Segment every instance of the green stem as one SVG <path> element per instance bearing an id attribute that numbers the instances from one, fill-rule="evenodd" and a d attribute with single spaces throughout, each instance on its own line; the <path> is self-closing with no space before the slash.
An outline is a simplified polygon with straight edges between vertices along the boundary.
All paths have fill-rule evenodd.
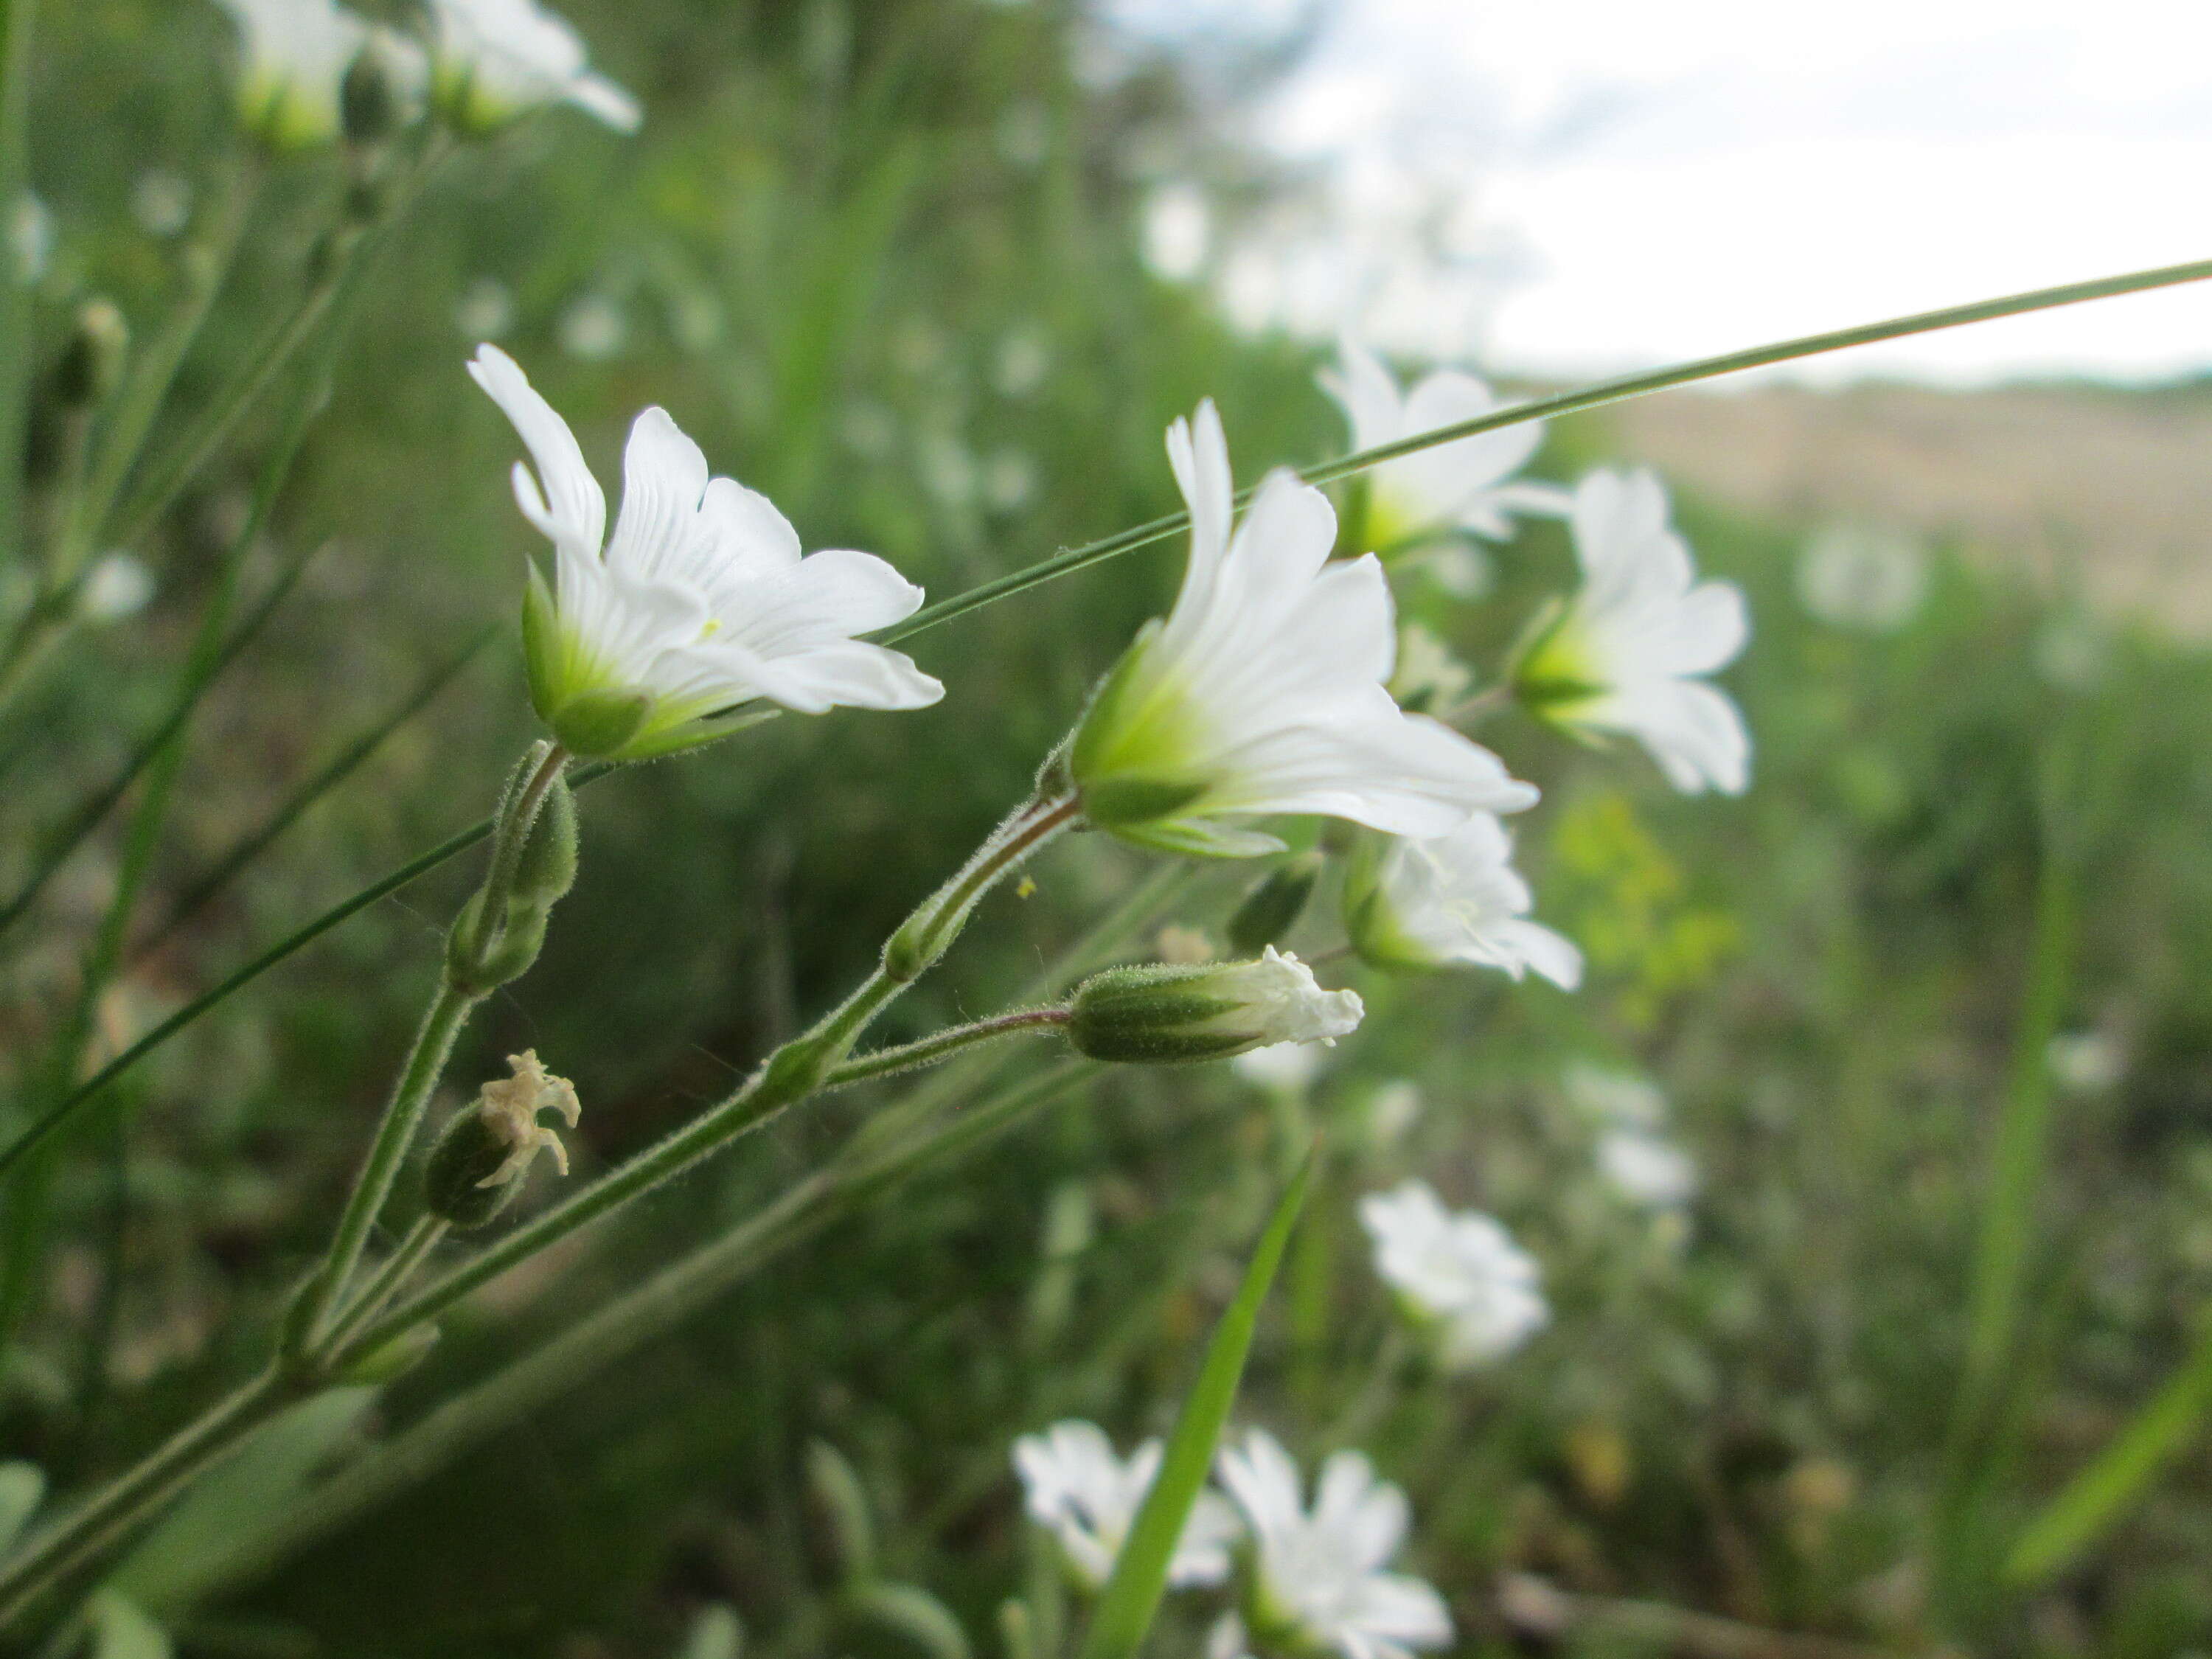
<path id="1" fill-rule="evenodd" d="M 1308 483 L 1326 483 L 1422 450 L 1507 427 L 1565 416 L 1697 382 L 1814 356 L 2042 310 L 2211 279 L 2212 259 L 2148 270 L 2055 287 L 1813 335 L 1601 382 L 1573 392 L 1529 401 L 1301 470 Z M 887 643 L 902 641 L 962 614 L 1176 534 L 1188 526 L 1188 514 L 1178 512 L 1055 556 L 928 606 L 876 637 Z M 1255 492 L 1247 489 L 1237 499 L 1246 501 Z"/>
<path id="2" fill-rule="evenodd" d="M 1064 1007 L 1048 1007 L 1017 1011 L 951 1029 L 907 1044 L 884 1048 L 841 1063 L 823 1076 L 819 1090 L 825 1091 L 935 1064 L 987 1042 L 1024 1033 L 1046 1034 L 1066 1025 L 1070 1016 Z"/>
<path id="3" fill-rule="evenodd" d="M 15 257 L 15 221 L 28 202 L 27 137 L 35 0 L 0 0 L 0 566 L 21 558 L 24 547 L 21 500 L 27 392 L 33 353 L 30 285 Z"/>
<path id="4" fill-rule="evenodd" d="M 318 1346 L 325 1352 L 337 1353 L 388 1305 L 392 1298 L 414 1274 L 449 1231 L 449 1224 L 441 1218 L 425 1214 L 416 1219 L 388 1260 L 354 1299 L 334 1313 L 327 1333 Z"/>

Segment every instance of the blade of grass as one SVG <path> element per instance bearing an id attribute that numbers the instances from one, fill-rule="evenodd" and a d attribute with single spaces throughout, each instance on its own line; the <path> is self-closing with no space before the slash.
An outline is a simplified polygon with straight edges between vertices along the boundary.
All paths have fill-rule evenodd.
<path id="1" fill-rule="evenodd" d="M 373 756 L 390 737 L 429 704 L 505 631 L 502 624 L 494 624 L 483 630 L 463 650 L 432 669 L 391 710 L 348 743 L 325 765 L 303 781 L 267 819 L 234 847 L 175 903 L 138 947 L 141 954 L 154 950 L 184 921 L 211 900 L 325 795 L 338 787 Z"/>
<path id="2" fill-rule="evenodd" d="M 1256 1248 L 1238 1292 L 1215 1330 L 1199 1375 L 1167 1444 L 1157 1476 L 1140 1506 L 1099 1598 L 1080 1659 L 1135 1659 L 1165 1590 L 1170 1566 L 1192 1509 L 1205 1486 L 1219 1437 L 1235 1401 L 1261 1311 L 1304 1202 L 1315 1164 L 1310 1153 L 1278 1205 Z"/>
<path id="3" fill-rule="evenodd" d="M 2066 1568 L 2126 1514 L 2166 1466 L 2194 1440 L 2212 1407 L 2212 1328 L 2208 1328 L 2194 1352 L 2166 1385 L 2139 1411 L 2091 1464 L 2066 1486 L 2022 1533 L 2004 1563 L 2003 1577 L 2016 1586 L 2033 1586 Z"/>
<path id="4" fill-rule="evenodd" d="M 0 0 L 0 568 L 23 556 L 22 473 L 32 343 L 31 287 L 14 253 L 15 217 L 28 205 L 27 141 L 30 67 L 33 51 L 34 0 Z"/>
<path id="5" fill-rule="evenodd" d="M 1825 332 L 1604 381 L 1575 392 L 1527 402 L 1301 470 L 1308 483 L 1325 483 L 1437 445 L 1518 424 L 1568 415 L 1693 383 L 1803 358 L 1967 325 L 2212 278 L 2212 259 L 2153 269 L 2028 292 Z M 930 605 L 877 637 L 886 644 L 903 640 L 975 609 L 1169 537 L 1188 526 L 1188 514 L 1178 512 L 1061 553 Z M 1249 500 L 1255 491 L 1247 489 L 1237 500 Z"/>

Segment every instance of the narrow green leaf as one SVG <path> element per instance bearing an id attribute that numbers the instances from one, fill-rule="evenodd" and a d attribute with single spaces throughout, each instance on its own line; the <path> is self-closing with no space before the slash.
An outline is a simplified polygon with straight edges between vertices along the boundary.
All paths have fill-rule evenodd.
<path id="1" fill-rule="evenodd" d="M 2061 1492 L 2021 1534 L 2004 1565 L 2004 1577 L 2016 1584 L 2035 1583 L 2065 1568 L 2127 1512 L 2170 1462 L 2191 1444 L 2212 1408 L 2212 1328 L 2209 1328 L 2194 1352 L 2166 1385 L 2124 1426 L 2106 1449 Z"/>
<path id="2" fill-rule="evenodd" d="M 21 1460 L 0 1464 L 0 1554 L 4 1554 L 15 1543 L 43 1500 L 46 1483 L 43 1471 L 36 1465 Z"/>
<path id="3" fill-rule="evenodd" d="M 744 1645 L 744 1628 L 734 1609 L 726 1603 L 716 1602 L 702 1609 L 692 1623 L 678 1659 L 741 1659 Z"/>
<path id="4" fill-rule="evenodd" d="M 850 1615 L 896 1633 L 930 1659 L 972 1659 L 972 1649 L 963 1629 L 951 1613 L 934 1596 L 915 1585 L 878 1581 L 860 1585 L 848 1594 L 847 1608 Z"/>
<path id="5" fill-rule="evenodd" d="M 105 1590 L 94 1596 L 86 1607 L 87 1621 L 90 1628 L 89 1659 L 171 1659 L 174 1648 L 165 1631 L 133 1602 L 112 1590 Z"/>
<path id="6" fill-rule="evenodd" d="M 1215 1330 L 1199 1376 L 1168 1442 L 1159 1471 L 1133 1522 L 1099 1601 L 1081 1653 L 1082 1659 L 1133 1659 L 1148 1632 L 1166 1586 L 1170 1565 L 1194 1505 L 1205 1486 L 1218 1440 L 1233 1406 L 1261 1311 L 1304 1200 L 1316 1160 L 1310 1153 L 1267 1223 L 1237 1296 Z"/>

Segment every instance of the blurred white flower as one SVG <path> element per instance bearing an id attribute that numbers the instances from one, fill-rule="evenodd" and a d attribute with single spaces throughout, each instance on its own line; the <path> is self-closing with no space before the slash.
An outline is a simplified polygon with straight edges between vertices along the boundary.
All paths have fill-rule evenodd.
<path id="1" fill-rule="evenodd" d="M 1495 560 L 1483 549 L 1462 540 L 1444 541 L 1413 556 L 1417 568 L 1450 597 L 1463 603 L 1472 603 L 1486 596 L 1496 584 Z"/>
<path id="2" fill-rule="evenodd" d="M 131 186 L 131 208 L 134 218 L 149 234 L 165 239 L 179 234 L 189 223 L 193 194 L 190 182 L 179 174 L 161 167 L 150 167 L 140 173 Z"/>
<path id="3" fill-rule="evenodd" d="M 522 512 L 555 545 L 555 582 L 550 590 L 532 564 L 525 629 L 533 702 L 573 750 L 633 758 L 687 745 L 728 728 L 715 718 L 757 698 L 808 714 L 841 706 L 902 710 L 935 702 L 944 689 L 902 654 L 854 638 L 911 615 L 924 594 L 878 557 L 840 550 L 804 556 L 793 527 L 766 498 L 726 478 L 711 477 L 702 452 L 659 408 L 647 409 L 634 423 L 626 453 L 623 501 L 611 539 L 605 539 L 605 501 L 568 427 L 503 352 L 486 343 L 469 366 L 471 375 L 514 422 L 538 471 L 517 462 L 513 483 Z"/>
<path id="4" fill-rule="evenodd" d="M 1107 1581 L 1139 1508 L 1158 1474 L 1164 1447 L 1157 1437 L 1142 1442 L 1126 1462 L 1118 1457 L 1104 1431 L 1087 1421 L 1068 1420 L 1054 1424 L 1042 1435 L 1023 1437 L 1013 1446 L 1013 1462 L 1025 1491 L 1025 1507 L 1031 1518 L 1054 1534 L 1069 1565 L 1087 1589 L 1095 1592 Z M 1235 1510 L 1218 1494 L 1205 1491 L 1195 1501 L 1170 1564 L 1169 1583 L 1178 1588 L 1222 1583 L 1231 1569 L 1231 1547 L 1242 1531 Z"/>
<path id="5" fill-rule="evenodd" d="M 8 246 L 16 282 L 26 286 L 42 280 L 50 267 L 55 237 L 52 216 L 40 198 L 27 191 L 16 202 L 7 227 Z"/>
<path id="6" fill-rule="evenodd" d="M 1446 713 L 1464 699 L 1473 685 L 1473 673 L 1436 635 L 1416 623 L 1401 628 L 1396 664 L 1388 686 L 1393 699 L 1410 711 Z"/>
<path id="7" fill-rule="evenodd" d="M 1656 1130 L 1664 1126 L 1668 1101 L 1657 1085 L 1644 1077 L 1577 1060 L 1565 1069 L 1564 1083 L 1570 1099 L 1601 1125 Z"/>
<path id="8" fill-rule="evenodd" d="M 1864 526 L 1838 524 L 1823 526 L 1808 538 L 1800 555 L 1796 570 L 1797 595 L 1809 615 L 1834 627 L 1877 633 L 1894 632 L 1906 625 L 1917 612 L 1926 595 L 1929 576 L 1927 560 L 1920 547 L 1908 537 Z"/>
<path id="9" fill-rule="evenodd" d="M 1145 204 L 1142 226 L 1142 246 L 1145 260 L 1155 273 L 1170 281 L 1182 282 L 1195 277 L 1203 267 L 1211 240 L 1211 216 L 1204 194 L 1196 185 L 1179 181 L 1157 188 Z"/>
<path id="10" fill-rule="evenodd" d="M 1433 1322 L 1443 1363 L 1453 1369 L 1466 1369 L 1495 1361 L 1513 1352 L 1546 1323 L 1549 1316 L 1537 1264 L 1496 1219 L 1476 1212 L 1449 1212 L 1426 1183 L 1411 1179 L 1388 1194 L 1370 1194 L 1360 1202 L 1359 1215 L 1374 1243 L 1376 1272 L 1424 1322 Z"/>
<path id="11" fill-rule="evenodd" d="M 1003 448 L 994 453 L 982 465 L 980 490 L 985 505 L 997 514 L 1013 514 L 1032 501 L 1036 492 L 1036 471 L 1028 455 L 1017 449 Z"/>
<path id="12" fill-rule="evenodd" d="M 1351 940 L 1362 958 L 1378 967 L 1419 970 L 1462 964 L 1497 968 L 1517 981 L 1531 969 L 1566 990 L 1578 988 L 1583 966 L 1580 951 L 1564 936 L 1529 918 L 1534 894 L 1511 864 L 1512 839 L 1496 817 L 1480 811 L 1455 830 L 1429 839 L 1364 836 L 1346 862 L 1343 910 Z"/>
<path id="13" fill-rule="evenodd" d="M 514 295 L 506 283 L 488 275 L 473 280 L 457 299 L 453 312 L 455 327 L 465 337 L 476 341 L 495 340 L 512 331 L 515 319 Z"/>
<path id="14" fill-rule="evenodd" d="M 1397 644 L 1389 584 L 1375 556 L 1332 563 L 1336 517 L 1326 497 L 1285 469 L 1269 474 L 1231 538 L 1232 485 L 1219 417 L 1208 400 L 1192 423 L 1176 420 L 1167 436 L 1170 459 L 1193 520 L 1190 559 L 1171 614 L 1146 626 L 1096 693 L 1071 742 L 1069 769 L 1092 823 L 1161 851 L 1240 857 L 1282 849 L 1277 838 L 1222 821 L 1285 812 L 1345 817 L 1395 835 L 1435 836 L 1455 828 L 1476 811 L 1516 811 L 1534 803 L 1537 791 L 1510 778 L 1498 757 L 1436 720 L 1401 712 L 1387 690 Z"/>
<path id="15" fill-rule="evenodd" d="M 581 362 L 603 362 L 617 355 L 628 341 L 629 322 L 620 305 L 610 296 L 590 293 L 574 301 L 563 312 L 556 325 L 556 337 L 563 351 Z"/>
<path id="16" fill-rule="evenodd" d="M 335 140 L 340 131 L 340 89 L 347 70 L 375 33 L 392 71 L 403 82 L 419 82 L 424 74 L 421 54 L 412 43 L 379 30 L 331 0 L 217 0 L 239 28 L 244 54 L 237 94 L 240 119 L 247 130 L 279 149 L 300 149 Z"/>
<path id="17" fill-rule="evenodd" d="M 1255 1048 L 1235 1057 L 1230 1064 L 1239 1078 L 1263 1090 L 1297 1095 L 1310 1088 L 1323 1061 L 1321 1048 L 1308 1043 L 1286 1042 Z"/>
<path id="18" fill-rule="evenodd" d="M 1026 398 L 1041 388 L 1050 371 L 1052 358 L 1049 337 L 1044 329 L 1036 323 L 1024 323 L 1010 329 L 999 343 L 992 373 L 992 385 L 1001 396 L 1010 399 Z"/>
<path id="19" fill-rule="evenodd" d="M 562 101 L 574 105 L 620 132 L 634 132 L 642 118 L 635 100 L 618 85 L 589 70 L 586 49 L 572 25 L 529 0 L 428 0 L 435 36 L 434 81 L 438 96 L 455 123 L 475 131 L 493 129 L 540 106 Z"/>
<path id="20" fill-rule="evenodd" d="M 1453 1639 L 1450 1619 L 1441 1596 L 1422 1579 L 1383 1570 L 1405 1540 L 1410 1519 L 1405 1496 L 1396 1486 L 1378 1480 L 1367 1458 L 1354 1450 L 1334 1453 L 1322 1467 L 1311 1513 L 1305 1510 L 1297 1465 L 1273 1437 L 1255 1428 L 1218 1456 L 1219 1479 L 1242 1510 L 1254 1541 L 1255 1580 L 1243 1614 L 1261 1647 L 1332 1651 L 1346 1659 L 1408 1659 L 1416 1650 L 1444 1646 Z M 1233 1653 L 1239 1633 L 1218 1632 L 1208 1651 Z"/>
<path id="21" fill-rule="evenodd" d="M 1747 642 L 1748 624 L 1741 593 L 1732 583 L 1697 580 L 1688 547 L 1669 526 L 1666 491 L 1653 474 L 1601 471 L 1586 477 L 1576 492 L 1570 521 L 1585 585 L 1543 626 L 1520 664 L 1516 687 L 1526 707 L 1564 728 L 1584 735 L 1620 733 L 1639 740 L 1679 791 L 1739 793 L 1747 786 L 1750 744 L 1741 714 L 1728 696 L 1699 678 L 1731 663 Z"/>
<path id="22" fill-rule="evenodd" d="M 1596 1147 L 1596 1164 L 1601 1173 L 1625 1198 L 1641 1206 L 1658 1210 L 1676 1209 L 1688 1203 L 1696 1193 L 1698 1182 L 1696 1164 L 1687 1153 L 1654 1133 L 1631 1127 L 1616 1127 L 1601 1133 Z"/>
<path id="23" fill-rule="evenodd" d="M 1370 1143 L 1378 1149 L 1386 1149 L 1398 1143 L 1418 1121 L 1425 1108 L 1425 1097 L 1419 1085 L 1410 1080 L 1400 1079 L 1379 1085 L 1369 1097 L 1366 1107 L 1366 1127 Z"/>
<path id="24" fill-rule="evenodd" d="M 2047 1046 L 2047 1063 L 2055 1079 L 2069 1091 L 2083 1093 L 2100 1092 L 2116 1086 L 2125 1073 L 2125 1058 L 2119 1044 L 2107 1033 L 2094 1030 L 2056 1033 Z"/>
<path id="25" fill-rule="evenodd" d="M 1554 485 L 1510 481 L 1541 445 L 1541 423 L 1530 422 L 1445 443 L 1383 463 L 1370 471 L 1370 507 L 1364 540 L 1382 549 L 1437 530 L 1460 529 L 1495 541 L 1510 538 L 1513 513 L 1559 514 L 1568 507 L 1568 493 Z M 1341 343 L 1338 366 L 1320 374 L 1321 386 L 1341 406 L 1351 425 L 1352 448 L 1364 450 L 1489 414 L 1500 404 L 1485 381 L 1460 370 L 1432 371 L 1406 393 L 1376 356 L 1348 337 Z"/>
<path id="26" fill-rule="evenodd" d="M 152 598 L 156 586 L 151 571 L 144 562 L 129 552 L 115 550 L 100 557 L 86 571 L 78 591 L 77 604 L 80 613 L 88 623 L 103 623 L 123 620 L 143 609 Z"/>
<path id="27" fill-rule="evenodd" d="M 2084 609 L 2077 607 L 2061 611 L 2046 623 L 2036 635 L 2032 647 L 2034 669 L 2045 682 L 2063 691 L 2080 693 L 2094 687 L 2109 672 L 2112 657 L 2112 641 L 2099 622 Z"/>
<path id="28" fill-rule="evenodd" d="M 956 434 L 940 430 L 923 434 L 915 445 L 916 471 L 926 491 L 942 505 L 957 509 L 974 501 L 977 488 L 977 465 L 972 451 Z"/>

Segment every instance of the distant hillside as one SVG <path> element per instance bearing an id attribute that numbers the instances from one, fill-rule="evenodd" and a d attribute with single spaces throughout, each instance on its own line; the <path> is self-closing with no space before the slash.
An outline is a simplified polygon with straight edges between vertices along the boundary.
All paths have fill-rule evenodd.
<path id="1" fill-rule="evenodd" d="M 1779 387 L 1734 395 L 1686 392 L 1638 401 L 1612 411 L 1623 452 L 1717 501 L 1793 524 L 1839 517 L 1869 520 L 1960 543 L 1976 556 L 2049 573 L 2072 568 L 2097 600 L 2197 637 L 2212 637 L 2212 392 L 2198 384 L 2140 393 L 2084 386 L 2032 386 L 1966 393 L 1885 385 L 1830 392 Z"/>

